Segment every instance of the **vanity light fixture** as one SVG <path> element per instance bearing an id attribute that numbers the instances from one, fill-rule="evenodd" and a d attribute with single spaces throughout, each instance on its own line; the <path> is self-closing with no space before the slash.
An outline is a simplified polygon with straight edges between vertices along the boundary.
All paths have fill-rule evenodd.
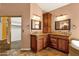
<path id="1" fill-rule="evenodd" d="M 41 21 L 40 20 L 40 16 L 34 15 L 33 15 L 32 19 L 35 20 Z"/>
<path id="2" fill-rule="evenodd" d="M 69 16 L 67 15 L 63 15 L 56 17 L 56 20 L 54 21 L 60 21 L 64 20 L 69 19 Z"/>

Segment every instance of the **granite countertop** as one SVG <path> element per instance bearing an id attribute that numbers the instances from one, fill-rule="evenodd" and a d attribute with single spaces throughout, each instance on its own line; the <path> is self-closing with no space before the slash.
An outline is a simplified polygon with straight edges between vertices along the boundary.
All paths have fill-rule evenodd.
<path id="1" fill-rule="evenodd" d="M 66 36 L 70 36 L 70 34 L 66 34 L 56 33 L 49 33 L 55 35 Z"/>
<path id="2" fill-rule="evenodd" d="M 31 33 L 31 35 L 47 35 L 47 33 Z"/>
<path id="3" fill-rule="evenodd" d="M 71 34 L 63 33 L 55 33 L 51 32 L 53 33 L 33 33 L 30 35 L 46 35 L 50 34 L 57 35 L 68 36 L 72 35 Z"/>
<path id="4" fill-rule="evenodd" d="M 41 33 L 35 32 L 37 33 L 31 33 L 31 35 L 37 35 L 38 36 L 51 34 L 56 35 L 67 36 L 71 36 L 71 34 L 70 33 L 62 32 L 55 32 L 47 33 L 43 33 L 39 32 Z"/>
<path id="5" fill-rule="evenodd" d="M 61 33 L 57 32 L 54 32 L 50 33 L 31 33 L 31 35 L 36 35 L 38 39 L 39 39 L 48 35 L 49 34 L 58 35 L 62 36 L 66 36 L 70 38 L 70 34 L 66 33 Z"/>

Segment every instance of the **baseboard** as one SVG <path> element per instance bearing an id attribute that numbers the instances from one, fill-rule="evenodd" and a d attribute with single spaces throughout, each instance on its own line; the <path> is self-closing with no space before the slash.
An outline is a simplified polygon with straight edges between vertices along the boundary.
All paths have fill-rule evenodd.
<path id="1" fill-rule="evenodd" d="M 31 48 L 22 48 L 19 50 L 31 50 Z"/>

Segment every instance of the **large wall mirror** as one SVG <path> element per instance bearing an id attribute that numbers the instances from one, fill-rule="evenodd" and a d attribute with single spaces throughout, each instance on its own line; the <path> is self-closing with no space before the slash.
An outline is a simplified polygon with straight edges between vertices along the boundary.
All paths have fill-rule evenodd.
<path id="1" fill-rule="evenodd" d="M 31 30 L 41 30 L 41 24 L 40 17 L 35 15 L 34 15 L 31 20 Z"/>
<path id="2" fill-rule="evenodd" d="M 70 19 L 65 19 L 67 20 L 55 21 L 55 30 L 70 30 Z"/>
<path id="3" fill-rule="evenodd" d="M 40 30 L 41 28 L 41 21 L 33 20 L 31 20 L 31 29 L 34 30 Z"/>

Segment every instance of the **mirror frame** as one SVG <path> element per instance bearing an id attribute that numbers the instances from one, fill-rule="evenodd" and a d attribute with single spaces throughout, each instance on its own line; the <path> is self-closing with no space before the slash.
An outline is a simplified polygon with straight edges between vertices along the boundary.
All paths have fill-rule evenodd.
<path id="1" fill-rule="evenodd" d="M 55 21 L 55 31 L 56 30 L 70 30 L 71 26 L 70 27 L 71 24 L 70 19 L 66 19 L 66 20 L 59 21 Z M 56 23 L 59 22 L 65 22 L 63 21 L 68 21 L 68 27 L 69 25 L 68 29 L 57 29 L 56 25 L 57 27 L 58 25 Z"/>
<path id="2" fill-rule="evenodd" d="M 31 19 L 31 30 L 41 30 L 41 21 Z M 37 29 L 38 28 L 33 28 L 33 22 L 39 22 L 39 28 Z"/>

